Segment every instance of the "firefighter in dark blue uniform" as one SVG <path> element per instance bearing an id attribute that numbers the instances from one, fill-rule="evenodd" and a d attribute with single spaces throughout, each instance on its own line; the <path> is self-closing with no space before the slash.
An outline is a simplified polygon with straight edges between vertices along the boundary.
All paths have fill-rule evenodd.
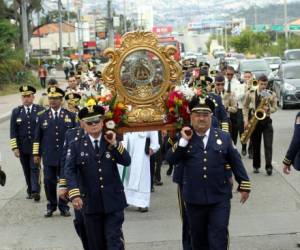
<path id="1" fill-rule="evenodd" d="M 61 166 L 59 180 L 59 197 L 64 200 L 68 200 L 68 194 L 67 183 L 65 175 L 65 161 L 67 153 L 67 150 L 72 143 L 80 138 L 85 133 L 83 129 L 80 127 L 76 127 L 71 129 L 70 129 L 66 132 L 65 139 L 61 161 Z M 74 217 L 75 217 L 73 221 L 75 229 L 76 232 L 80 239 L 81 239 L 83 247 L 84 250 L 88 250 L 89 249 L 88 245 L 87 236 L 84 224 L 83 213 L 82 215 L 82 210 L 78 210 L 74 209 Z"/>
<path id="2" fill-rule="evenodd" d="M 296 170 L 300 171 L 300 111 L 296 116 L 294 128 L 294 133 L 292 139 L 285 157 L 283 161 L 283 172 L 286 174 L 290 174 L 291 168 L 290 166 L 293 165 L 293 166 Z M 300 242 L 298 242 L 296 247 L 300 248 Z"/>
<path id="3" fill-rule="evenodd" d="M 86 133 L 72 143 L 70 145 L 67 152 L 65 168 L 65 173 L 67 184 L 69 191 L 69 197 L 75 209 L 83 210 L 86 231 L 90 250 L 119 250 L 124 249 L 124 242 L 122 230 L 122 226 L 124 219 L 124 209 L 127 205 L 126 199 L 122 182 L 118 171 L 117 164 L 126 166 L 130 165 L 131 160 L 129 155 L 121 143 L 116 142 L 116 134 L 112 130 L 102 133 L 104 109 L 100 106 L 95 105 L 83 108 L 78 115 L 84 128 Z"/>
<path id="4" fill-rule="evenodd" d="M 53 213 L 58 207 L 62 216 L 70 216 L 69 208 L 66 201 L 60 199 L 57 202 L 57 183 L 60 170 L 60 162 L 62 154 L 66 131 L 71 128 L 77 126 L 75 114 L 61 107 L 64 94 L 64 91 L 57 87 L 51 87 L 47 90 L 50 108 L 38 116 L 38 123 L 35 132 L 33 147 L 34 158 L 36 163 L 40 162 L 40 157 L 42 157 L 44 168 L 44 183 L 45 191 L 48 202 L 45 217 L 51 217 Z"/>
<path id="5" fill-rule="evenodd" d="M 194 97 L 190 104 L 192 129 L 189 127 L 184 127 L 181 131 L 181 137 L 168 153 L 167 158 L 170 164 L 175 164 L 183 171 L 182 178 L 182 195 L 186 210 L 187 217 L 189 222 L 193 250 L 205 249 L 214 250 L 225 250 L 228 246 L 228 227 L 230 211 L 230 200 L 232 197 L 232 184 L 228 174 L 229 169 L 233 172 L 236 180 L 239 184 L 238 190 L 241 194 L 241 202 L 244 203 L 248 198 L 251 184 L 238 152 L 233 145 L 229 133 L 224 132 L 211 126 L 211 120 L 214 104 L 209 98 L 199 97 Z"/>
<path id="6" fill-rule="evenodd" d="M 296 116 L 294 128 L 294 132 L 293 137 L 289 146 L 289 148 L 283 161 L 283 169 L 284 173 L 289 174 L 290 172 L 290 166 L 293 165 L 296 170 L 300 171 L 300 111 Z"/>
<path id="7" fill-rule="evenodd" d="M 33 198 L 36 202 L 40 200 L 40 166 L 34 164 L 32 150 L 34 136 L 34 132 L 36 125 L 37 117 L 38 113 L 42 111 L 43 107 L 39 105 L 33 104 L 34 98 L 34 94 L 36 93 L 36 89 L 31 86 L 24 85 L 19 88 L 22 96 L 22 105 L 15 108 L 12 112 L 10 123 L 10 137 L 11 147 L 16 157 L 19 158 L 23 169 L 27 186 L 27 197 L 25 197 L 29 199 Z"/>

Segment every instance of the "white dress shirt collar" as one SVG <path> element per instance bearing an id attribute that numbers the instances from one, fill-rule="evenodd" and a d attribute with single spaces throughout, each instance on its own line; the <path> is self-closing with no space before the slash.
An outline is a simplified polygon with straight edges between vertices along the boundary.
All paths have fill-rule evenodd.
<path id="1" fill-rule="evenodd" d="M 92 143 L 93 147 L 95 147 L 94 141 L 97 140 L 98 140 L 98 145 L 100 149 L 100 145 L 101 135 L 103 134 L 100 134 L 98 138 L 95 138 L 89 134 L 88 135 Z"/>
<path id="2" fill-rule="evenodd" d="M 208 141 L 210 133 L 210 127 L 205 133 L 203 139 L 204 148 L 206 148 Z M 196 134 L 199 136 L 200 136 L 198 133 Z"/>
<path id="3" fill-rule="evenodd" d="M 59 117 L 61 109 L 61 107 L 56 111 L 53 109 L 51 107 L 51 111 L 54 118 L 55 116 L 55 111 L 56 113 L 57 112 L 58 117 Z"/>

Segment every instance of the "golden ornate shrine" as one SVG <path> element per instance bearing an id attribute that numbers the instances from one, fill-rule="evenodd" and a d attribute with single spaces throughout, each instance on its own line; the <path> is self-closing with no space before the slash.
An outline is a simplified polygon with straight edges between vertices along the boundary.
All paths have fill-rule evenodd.
<path id="1" fill-rule="evenodd" d="M 118 99 L 123 102 L 129 107 L 128 114 L 128 127 L 120 129 L 123 131 L 136 131 L 157 129 L 161 129 L 165 126 L 164 122 L 165 106 L 165 98 L 168 94 L 171 88 L 180 80 L 182 73 L 180 65 L 172 58 L 176 51 L 175 47 L 170 45 L 165 47 L 159 46 L 157 38 L 155 34 L 150 32 L 143 32 L 142 31 L 126 33 L 122 38 L 121 48 L 114 50 L 109 48 L 104 51 L 104 55 L 110 59 L 103 72 L 103 79 L 106 86 L 114 93 L 118 95 Z"/>

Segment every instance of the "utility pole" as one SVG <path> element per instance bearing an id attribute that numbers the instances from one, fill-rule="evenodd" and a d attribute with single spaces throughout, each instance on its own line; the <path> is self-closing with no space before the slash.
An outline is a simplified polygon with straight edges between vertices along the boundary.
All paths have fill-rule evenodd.
<path id="1" fill-rule="evenodd" d="M 227 29 L 226 22 L 224 27 L 225 35 L 225 48 L 226 54 L 228 51 L 228 40 L 227 33 Z"/>
<path id="2" fill-rule="evenodd" d="M 37 16 L 38 20 L 38 24 L 39 28 L 38 29 L 39 45 L 39 54 L 38 61 L 38 65 L 41 65 L 41 55 L 42 57 L 41 48 L 41 41 L 40 26 L 40 11 L 38 11 Z"/>
<path id="3" fill-rule="evenodd" d="M 125 16 L 127 16 L 126 7 L 126 0 L 123 0 L 124 2 L 123 1 L 124 5 L 124 33 L 128 32 L 127 31 L 127 22 L 126 21 L 127 17 Z"/>
<path id="4" fill-rule="evenodd" d="M 61 0 L 58 0 L 58 4 L 59 18 L 59 46 L 60 58 L 62 61 L 63 57 L 63 52 L 62 37 L 62 12 L 61 14 L 62 10 L 62 5 Z"/>
<path id="5" fill-rule="evenodd" d="M 69 51 L 70 53 L 71 47 L 71 42 L 70 27 L 70 4 L 69 0 L 67 0 L 67 14 L 68 30 L 68 39 Z"/>
<path id="6" fill-rule="evenodd" d="M 107 8 L 108 14 L 107 12 L 108 22 L 107 21 L 108 29 L 108 46 L 112 48 L 114 47 L 114 39 L 113 24 L 112 13 L 111 4 L 112 0 L 107 0 Z"/>
<path id="7" fill-rule="evenodd" d="M 29 62 L 29 55 L 28 32 L 28 28 L 27 7 L 27 2 L 26 0 L 22 0 L 21 5 L 22 23 L 22 35 L 24 54 L 24 65 L 28 64 Z"/>
<path id="8" fill-rule="evenodd" d="M 289 30 L 288 23 L 287 8 L 287 0 L 284 0 L 284 16 L 285 32 L 285 48 L 288 49 L 288 28 Z"/>
<path id="9" fill-rule="evenodd" d="M 257 7 L 258 6 L 254 5 L 254 19 L 255 31 L 257 27 Z"/>

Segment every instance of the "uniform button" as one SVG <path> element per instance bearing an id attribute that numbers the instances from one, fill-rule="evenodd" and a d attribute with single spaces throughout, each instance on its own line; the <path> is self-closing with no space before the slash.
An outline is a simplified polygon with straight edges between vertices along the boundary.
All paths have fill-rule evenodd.
<path id="1" fill-rule="evenodd" d="M 97 170 L 100 172 L 102 172 L 102 169 Z"/>
<path id="2" fill-rule="evenodd" d="M 30 124 L 29 120 L 28 123 L 29 124 Z"/>
<path id="3" fill-rule="evenodd" d="M 56 129 L 58 129 L 58 126 L 56 126 Z"/>
<path id="4" fill-rule="evenodd" d="M 58 133 L 55 134 L 58 135 Z"/>
<path id="5" fill-rule="evenodd" d="M 203 178 L 206 179 L 207 177 L 207 175 L 204 175 Z"/>
<path id="6" fill-rule="evenodd" d="M 207 162 L 207 160 L 208 159 L 204 158 L 204 162 Z"/>
<path id="7" fill-rule="evenodd" d="M 205 149 L 204 154 L 207 154 L 207 151 Z"/>
<path id="8" fill-rule="evenodd" d="M 56 139 L 57 143 L 59 140 L 60 139 Z"/>
<path id="9" fill-rule="evenodd" d="M 29 129 L 32 127 L 28 126 L 28 130 Z"/>
<path id="10" fill-rule="evenodd" d="M 103 177 L 100 177 L 100 180 L 103 180 Z"/>
<path id="11" fill-rule="evenodd" d="M 56 145 L 57 149 L 59 146 L 60 145 Z"/>
<path id="12" fill-rule="evenodd" d="M 203 170 L 207 170 L 207 167 L 203 167 Z"/>
<path id="13" fill-rule="evenodd" d="M 84 162 L 80 163 L 83 165 L 84 165 Z"/>
<path id="14" fill-rule="evenodd" d="M 101 162 L 99 159 L 98 163 L 100 164 Z"/>
<path id="15" fill-rule="evenodd" d="M 30 139 L 31 139 L 31 136 L 27 137 Z"/>
<path id="16" fill-rule="evenodd" d="M 29 130 L 28 133 L 29 134 L 32 132 Z"/>
<path id="17" fill-rule="evenodd" d="M 101 185 L 101 189 L 105 188 L 103 187 L 105 186 Z"/>

